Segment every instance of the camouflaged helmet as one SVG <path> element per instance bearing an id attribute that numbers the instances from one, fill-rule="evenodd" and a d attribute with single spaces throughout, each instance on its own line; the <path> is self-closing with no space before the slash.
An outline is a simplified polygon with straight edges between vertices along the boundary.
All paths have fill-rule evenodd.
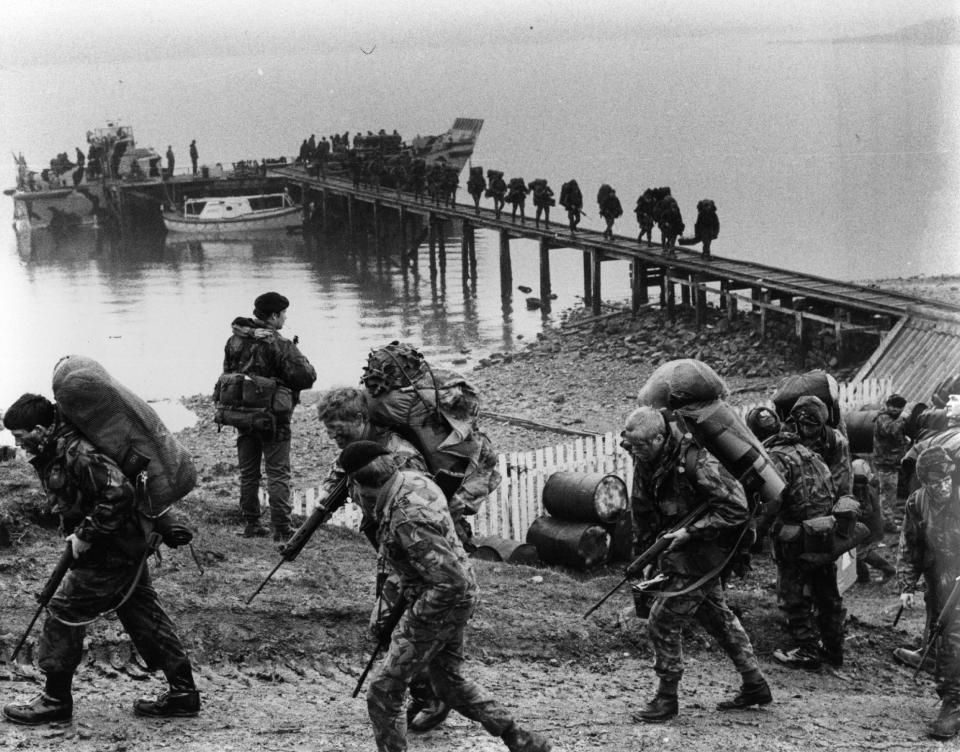
<path id="1" fill-rule="evenodd" d="M 776 414 L 769 407 L 759 406 L 750 410 L 745 417 L 745 421 L 747 426 L 757 438 L 762 441 L 778 433 L 780 429 L 780 421 Z"/>
<path id="2" fill-rule="evenodd" d="M 410 344 L 394 341 L 386 346 L 371 351 L 361 379 L 362 383 L 369 393 L 374 396 L 408 386 L 419 380 L 428 371 L 424 356 Z"/>
<path id="3" fill-rule="evenodd" d="M 816 396 L 805 395 L 798 399 L 791 410 L 790 416 L 797 425 L 820 426 L 826 425 L 829 417 L 829 410 L 824 402 Z"/>
<path id="4" fill-rule="evenodd" d="M 917 458 L 916 467 L 916 474 L 921 483 L 937 483 L 956 471 L 956 463 L 942 446 L 933 446 L 923 450 Z"/>

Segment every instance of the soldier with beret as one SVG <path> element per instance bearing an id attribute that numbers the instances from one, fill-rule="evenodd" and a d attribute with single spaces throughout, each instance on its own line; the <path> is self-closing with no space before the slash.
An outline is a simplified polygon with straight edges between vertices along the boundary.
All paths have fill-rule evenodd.
<path id="1" fill-rule="evenodd" d="M 926 584 L 925 599 L 928 627 L 934 623 L 944 606 L 960 573 L 960 502 L 958 498 L 958 475 L 956 462 L 942 446 L 933 446 L 923 450 L 917 459 L 916 474 L 921 486 L 909 496 L 906 502 L 898 552 L 897 571 L 901 592 L 901 603 L 908 608 L 915 604 L 917 584 L 922 578 Z M 941 711 L 927 732 L 932 738 L 951 739 L 960 731 L 960 615 L 953 613 L 933 648 L 936 689 L 942 701 Z"/>
<path id="2" fill-rule="evenodd" d="M 254 302 L 253 317 L 237 317 L 231 322 L 232 334 L 226 343 L 223 365 L 223 373 L 242 373 L 272 378 L 292 390 L 294 405 L 299 401 L 299 392 L 312 386 L 316 378 L 315 369 L 297 347 L 296 340 L 285 339 L 280 333 L 286 319 L 289 300 L 281 294 L 271 291 L 258 296 Z M 263 433 L 253 430 L 239 432 L 237 440 L 238 464 L 240 472 L 240 510 L 245 522 L 243 537 L 261 537 L 270 534 L 260 523 L 261 510 L 259 492 L 261 465 L 265 465 L 268 495 L 274 539 L 283 542 L 291 536 L 290 479 L 291 475 L 290 452 L 291 435 L 290 414 L 277 415 L 275 432 Z"/>
<path id="3" fill-rule="evenodd" d="M 364 505 L 371 505 L 376 519 L 380 563 L 399 577 L 406 608 L 391 638 L 387 656 L 367 692 L 367 702 L 378 752 L 402 752 L 407 749 L 404 698 L 412 678 L 425 670 L 438 697 L 465 717 L 480 722 L 489 733 L 501 738 L 511 752 L 548 752 L 552 747 L 541 735 L 518 727 L 509 711 L 487 695 L 481 687 L 461 675 L 466 626 L 475 609 L 479 589 L 466 553 L 457 534 L 442 490 L 422 472 L 398 469 L 388 449 L 373 441 L 359 441 L 349 444 L 340 455 L 339 464 L 355 484 Z M 377 633 L 376 637 L 383 641 L 388 636 Z"/>

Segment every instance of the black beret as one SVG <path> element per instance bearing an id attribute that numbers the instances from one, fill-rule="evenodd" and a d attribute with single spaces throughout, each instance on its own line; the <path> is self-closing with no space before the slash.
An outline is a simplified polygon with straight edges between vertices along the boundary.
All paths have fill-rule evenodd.
<path id="1" fill-rule="evenodd" d="M 902 396 L 898 394 L 891 394 L 886 401 L 886 405 L 893 408 L 898 409 L 902 409 L 907 405 L 907 400 Z"/>
<path id="2" fill-rule="evenodd" d="M 361 440 L 350 443 L 341 453 L 338 461 L 343 470 L 348 474 L 353 474 L 365 466 L 377 457 L 391 454 L 388 450 L 376 442 L 367 440 Z"/>
<path id="3" fill-rule="evenodd" d="M 274 314 L 279 313 L 285 310 L 289 307 L 289 301 L 285 296 L 273 291 L 269 291 L 257 297 L 254 303 L 255 310 L 267 314 Z"/>

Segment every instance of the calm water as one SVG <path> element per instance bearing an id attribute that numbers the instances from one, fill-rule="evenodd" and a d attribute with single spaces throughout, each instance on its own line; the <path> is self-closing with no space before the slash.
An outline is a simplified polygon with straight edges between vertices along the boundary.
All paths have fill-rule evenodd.
<path id="1" fill-rule="evenodd" d="M 602 181 L 617 187 L 626 212 L 616 227 L 623 234 L 636 232 L 631 210 L 636 197 L 646 186 L 670 185 L 691 227 L 698 198 L 715 199 L 723 226 L 713 251 L 847 280 L 960 272 L 960 147 L 960 54 L 956 48 L 868 44 L 788 44 L 757 36 L 707 37 L 671 39 L 404 50 L 379 45 L 375 54 L 203 59 L 73 66 L 32 66 L 0 70 L 0 151 L 22 151 L 35 167 L 83 143 L 85 131 L 115 117 L 133 126 L 139 143 L 164 151 L 170 143 L 184 165 L 190 139 L 198 140 L 201 164 L 293 153 L 308 134 L 395 126 L 405 136 L 443 131 L 459 116 L 485 118 L 473 163 L 555 185 L 576 176 L 587 199 L 587 226 L 598 227 L 593 197 Z M 99 358 L 127 384 L 154 398 L 210 391 L 233 316 L 250 313 L 252 299 L 267 288 L 280 290 L 294 301 L 287 327 L 319 369 L 319 385 L 355 382 L 369 347 L 397 338 L 418 342 L 436 359 L 465 368 L 492 350 L 521 346 L 542 326 L 542 313 L 527 311 L 519 292 L 505 309 L 500 301 L 496 236 L 478 234 L 479 272 L 475 290 L 461 286 L 458 242 L 451 242 L 446 277 L 433 286 L 421 263 L 421 276 L 404 278 L 394 266 L 379 267 L 363 241 L 328 238 L 312 249 L 299 237 L 270 235 L 234 241 L 145 241 L 121 250 L 88 234 L 58 246 L 45 238 L 25 246 L 5 225 L 0 234 L 0 279 L 9 316 L 0 331 L 0 405 L 27 388 L 47 390 L 51 366 L 62 353 L 79 351 Z M 576 303 L 582 286 L 579 254 L 555 250 L 552 255 L 556 312 Z M 531 243 L 514 242 L 514 283 L 537 288 L 536 249 Z M 604 266 L 606 297 L 627 296 L 626 265 Z M 0 183 L 13 185 L 13 161 L 0 162 Z"/>

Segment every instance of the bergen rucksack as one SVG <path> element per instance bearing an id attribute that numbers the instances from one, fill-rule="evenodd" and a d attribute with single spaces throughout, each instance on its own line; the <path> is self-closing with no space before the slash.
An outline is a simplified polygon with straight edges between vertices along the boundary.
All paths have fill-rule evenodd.
<path id="1" fill-rule="evenodd" d="M 60 411 L 80 432 L 84 437 L 113 460 L 130 480 L 134 481 L 143 470 L 146 474 L 145 493 L 137 494 L 138 510 L 144 515 L 154 519 L 164 514 L 170 506 L 190 492 L 197 483 L 196 469 L 188 452 L 171 434 L 155 411 L 144 400 L 113 378 L 97 361 L 83 355 L 68 355 L 56 364 L 53 374 L 53 394 Z"/>

